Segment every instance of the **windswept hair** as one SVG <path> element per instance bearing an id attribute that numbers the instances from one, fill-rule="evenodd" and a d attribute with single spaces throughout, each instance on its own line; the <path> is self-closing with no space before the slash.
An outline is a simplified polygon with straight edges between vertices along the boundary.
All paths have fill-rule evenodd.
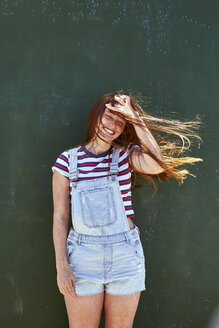
<path id="1" fill-rule="evenodd" d="M 180 186 L 189 174 L 194 177 L 196 176 L 183 166 L 186 165 L 201 161 L 203 160 L 200 158 L 183 156 L 184 152 L 190 150 L 193 139 L 198 140 L 198 147 L 202 141 L 202 139 L 196 131 L 199 129 L 202 123 L 199 115 L 192 121 L 185 121 L 185 122 L 175 119 L 159 118 L 151 115 L 144 110 L 140 96 L 134 96 L 131 94 L 123 93 L 122 90 L 112 93 L 108 93 L 98 99 L 89 112 L 87 138 L 81 145 L 85 145 L 95 139 L 97 134 L 95 130 L 98 120 L 102 120 L 102 117 L 105 110 L 105 104 L 111 102 L 113 106 L 116 102 L 113 96 L 129 95 L 132 108 L 137 111 L 144 123 L 153 135 L 160 148 L 163 159 L 163 161 L 156 157 L 148 148 L 143 145 L 137 135 L 132 123 L 135 123 L 141 127 L 141 124 L 134 120 L 128 120 L 121 114 L 117 112 L 115 113 L 119 116 L 126 120 L 126 125 L 121 135 L 112 142 L 112 146 L 126 150 L 130 144 L 138 145 L 143 153 L 150 155 L 158 164 L 164 168 L 164 171 L 159 174 L 147 174 L 140 172 L 134 170 L 132 176 L 132 190 L 143 185 L 137 182 L 136 178 L 140 177 L 144 179 L 148 182 L 153 185 L 156 193 L 157 187 L 155 180 L 163 181 L 162 180 L 168 181 L 171 178 L 175 178 L 178 182 Z M 130 149 L 130 155 L 135 150 L 132 146 Z M 133 168 L 132 163 L 130 156 L 130 163 Z M 98 133 L 98 137 L 101 138 L 101 137 Z"/>

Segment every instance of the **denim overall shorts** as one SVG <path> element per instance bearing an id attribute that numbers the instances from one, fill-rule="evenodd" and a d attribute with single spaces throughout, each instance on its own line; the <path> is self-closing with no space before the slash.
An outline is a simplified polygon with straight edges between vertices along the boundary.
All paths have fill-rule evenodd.
<path id="1" fill-rule="evenodd" d="M 89 179 L 91 180 L 78 181 L 77 154 L 78 147 L 70 150 L 70 182 L 72 190 L 71 208 L 72 220 L 72 226 L 67 237 L 66 248 L 68 263 L 75 277 L 75 289 L 77 295 L 89 295 L 99 293 L 105 291 L 110 294 L 121 295 L 131 294 L 140 291 L 145 290 L 145 259 L 140 237 L 140 233 L 138 227 L 134 224 L 134 228 L 130 229 L 125 211 L 117 175 L 118 171 L 119 149 L 113 148 L 112 159 L 108 177 Z"/>

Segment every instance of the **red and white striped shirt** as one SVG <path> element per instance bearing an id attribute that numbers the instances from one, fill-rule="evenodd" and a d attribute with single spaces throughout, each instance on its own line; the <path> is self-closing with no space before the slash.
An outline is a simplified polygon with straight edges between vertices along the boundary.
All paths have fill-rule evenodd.
<path id="1" fill-rule="evenodd" d="M 83 145 L 78 148 L 78 159 L 77 168 L 79 169 L 78 174 L 78 181 L 87 180 L 97 178 L 101 178 L 107 176 L 107 172 L 109 171 L 109 163 L 112 159 L 112 152 L 110 151 L 112 147 L 109 150 L 99 154 L 94 154 L 88 151 Z M 129 148 L 126 151 L 120 150 L 119 156 L 118 169 L 118 179 L 123 201 L 124 206 L 127 217 L 132 218 L 135 216 L 132 206 L 131 181 L 131 173 L 133 170 L 128 162 Z M 56 170 L 67 178 L 69 179 L 69 161 L 70 153 L 69 149 L 67 149 L 59 155 L 55 163 L 52 167 L 52 171 Z M 70 186 L 70 197 L 72 193 Z M 133 146 L 136 147 L 136 145 Z"/>

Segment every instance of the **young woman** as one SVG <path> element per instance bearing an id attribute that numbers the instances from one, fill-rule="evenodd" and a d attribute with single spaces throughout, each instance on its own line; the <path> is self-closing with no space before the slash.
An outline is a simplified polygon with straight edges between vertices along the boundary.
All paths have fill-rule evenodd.
<path id="1" fill-rule="evenodd" d="M 57 275 L 57 283 L 60 291 L 64 296 L 70 328 L 98 328 L 103 306 L 105 311 L 105 328 L 112 328 L 132 327 L 141 292 L 145 289 L 145 259 L 138 228 L 133 222 L 134 212 L 132 207 L 131 192 L 136 184 L 136 173 L 155 185 L 154 178 L 165 181 L 174 176 L 181 184 L 190 172 L 185 169 L 175 169 L 179 166 L 188 163 L 193 163 L 202 159 L 190 157 L 178 157 L 186 149 L 190 148 L 190 137 L 201 139 L 192 129 L 198 127 L 201 121 L 185 122 L 156 118 L 146 113 L 142 108 L 136 98 L 117 92 L 104 95 L 96 102 L 89 113 L 87 138 L 85 142 L 61 153 L 53 167 L 53 197 L 54 205 L 53 228 L 53 236 L 56 259 Z M 181 146 L 170 136 L 177 137 L 184 142 Z M 72 227 L 68 233 L 68 228 L 70 213 L 72 218 Z M 154 130 L 154 137 L 150 131 Z M 163 138 L 166 133 L 168 138 Z"/>

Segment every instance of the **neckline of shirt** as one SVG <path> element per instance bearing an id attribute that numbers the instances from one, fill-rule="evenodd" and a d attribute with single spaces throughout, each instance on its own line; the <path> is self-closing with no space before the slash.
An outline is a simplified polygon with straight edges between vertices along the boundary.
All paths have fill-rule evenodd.
<path id="1" fill-rule="evenodd" d="M 112 147 L 111 145 L 110 149 L 104 152 L 97 154 L 91 153 L 93 152 L 88 151 L 84 145 L 82 145 L 81 148 L 85 153 L 89 155 L 97 158 L 99 157 L 103 157 L 109 154 L 109 153 L 112 148 Z"/>

